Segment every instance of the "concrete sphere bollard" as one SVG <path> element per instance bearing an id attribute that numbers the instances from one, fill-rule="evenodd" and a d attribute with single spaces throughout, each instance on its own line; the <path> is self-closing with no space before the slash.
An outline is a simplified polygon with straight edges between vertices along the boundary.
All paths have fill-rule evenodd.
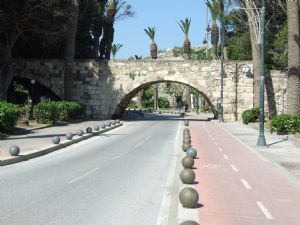
<path id="1" fill-rule="evenodd" d="M 117 124 L 120 124 L 120 120 L 118 118 L 116 121 Z"/>
<path id="2" fill-rule="evenodd" d="M 111 122 L 112 125 L 116 125 L 116 121 L 114 120 L 112 121 Z"/>
<path id="3" fill-rule="evenodd" d="M 84 132 L 82 130 L 78 130 L 77 133 L 78 136 L 82 136 Z"/>
<path id="4" fill-rule="evenodd" d="M 185 169 L 186 168 L 192 169 L 194 164 L 194 159 L 190 157 L 186 156 L 182 159 L 182 165 Z"/>
<path id="5" fill-rule="evenodd" d="M 59 136 L 56 136 L 52 137 L 52 140 L 53 144 L 59 144 L 60 142 L 60 137 Z"/>
<path id="6" fill-rule="evenodd" d="M 198 223 L 194 221 L 188 220 L 189 221 L 185 221 L 179 225 L 200 225 Z"/>
<path id="7" fill-rule="evenodd" d="M 87 127 L 86 129 L 86 133 L 92 133 L 92 128 L 91 127 Z"/>
<path id="8" fill-rule="evenodd" d="M 187 126 L 189 125 L 189 120 L 184 120 L 184 125 Z"/>
<path id="9" fill-rule="evenodd" d="M 197 153 L 196 149 L 192 148 L 189 148 L 186 152 L 186 154 L 187 156 L 195 159 L 197 155 Z"/>
<path id="10" fill-rule="evenodd" d="M 187 143 L 183 143 L 182 148 L 185 153 L 187 150 L 188 149 L 191 147 L 191 144 Z"/>
<path id="11" fill-rule="evenodd" d="M 105 129 L 106 128 L 106 124 L 102 123 L 101 125 L 101 129 Z"/>
<path id="12" fill-rule="evenodd" d="M 194 184 L 195 176 L 195 174 L 193 170 L 191 169 L 183 169 L 180 174 L 180 178 L 183 184 Z"/>
<path id="13" fill-rule="evenodd" d="M 179 200 L 183 207 L 188 208 L 195 208 L 197 207 L 198 199 L 199 201 L 199 196 L 196 190 L 192 188 L 187 187 L 187 188 L 182 189 L 179 195 Z"/>
<path id="14" fill-rule="evenodd" d="M 73 136 L 73 134 L 71 133 L 67 133 L 66 136 L 67 141 L 68 140 L 72 140 Z"/>
<path id="15" fill-rule="evenodd" d="M 184 128 L 183 132 L 186 133 L 190 133 L 190 130 L 188 128 Z"/>
<path id="16" fill-rule="evenodd" d="M 99 131 L 99 129 L 100 129 L 98 125 L 96 125 L 93 127 L 95 131 Z"/>
<path id="17" fill-rule="evenodd" d="M 12 156 L 18 156 L 20 152 L 20 148 L 16 145 L 12 145 L 9 149 L 9 154 Z"/>
<path id="18" fill-rule="evenodd" d="M 183 144 L 187 144 L 191 145 L 191 140 L 188 138 L 184 138 L 183 140 Z"/>
<path id="19" fill-rule="evenodd" d="M 111 122 L 107 122 L 106 125 L 108 127 L 110 127 L 111 126 Z"/>

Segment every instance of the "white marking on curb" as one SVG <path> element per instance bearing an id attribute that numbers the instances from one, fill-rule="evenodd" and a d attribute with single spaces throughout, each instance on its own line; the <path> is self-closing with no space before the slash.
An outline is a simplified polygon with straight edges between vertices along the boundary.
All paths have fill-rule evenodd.
<path id="1" fill-rule="evenodd" d="M 68 183 L 68 184 L 72 184 L 84 178 L 97 171 L 99 169 L 97 168 L 96 168 L 92 170 L 74 179 L 69 182 Z"/>
<path id="2" fill-rule="evenodd" d="M 265 216 L 266 218 L 271 220 L 274 219 L 270 212 L 269 211 L 264 205 L 262 202 L 256 202 L 258 206 Z"/>
<path id="3" fill-rule="evenodd" d="M 238 172 L 238 170 L 235 166 L 231 164 L 232 165 L 230 165 L 233 171 Z"/>
<path id="4" fill-rule="evenodd" d="M 224 157 L 227 161 L 229 159 L 227 155 L 224 155 Z"/>
<path id="5" fill-rule="evenodd" d="M 126 152 L 124 152 L 118 155 L 111 159 L 111 160 L 115 160 L 122 157 L 123 156 L 129 153 L 127 150 Z"/>
<path id="6" fill-rule="evenodd" d="M 241 179 L 241 181 L 245 188 L 249 190 L 251 189 L 251 187 L 247 181 L 243 179 Z"/>

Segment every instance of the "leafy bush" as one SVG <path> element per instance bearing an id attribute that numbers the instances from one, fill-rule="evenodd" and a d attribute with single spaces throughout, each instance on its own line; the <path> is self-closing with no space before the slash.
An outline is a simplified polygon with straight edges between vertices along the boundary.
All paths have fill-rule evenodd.
<path id="1" fill-rule="evenodd" d="M 257 106 L 257 108 L 249 109 L 250 110 L 245 110 L 242 115 L 243 122 L 244 124 L 248 124 L 250 122 L 256 122 L 258 119 L 260 115 L 260 110 Z"/>
<path id="2" fill-rule="evenodd" d="M 169 100 L 167 98 L 163 97 L 159 97 L 158 101 L 159 107 L 160 108 L 169 108 L 170 104 Z"/>
<path id="3" fill-rule="evenodd" d="M 127 107 L 130 108 L 138 108 L 137 103 L 136 102 L 131 100 Z"/>
<path id="4" fill-rule="evenodd" d="M 300 132 L 300 116 L 294 116 L 287 114 L 281 114 L 283 115 L 274 116 L 271 121 L 270 128 L 271 126 L 271 132 L 288 133 L 293 133 Z"/>
<path id="5" fill-rule="evenodd" d="M 38 104 L 34 106 L 33 114 L 38 123 L 42 123 L 51 124 L 58 120 L 67 121 L 67 120 L 80 118 L 83 114 L 85 110 L 85 107 L 81 104 L 77 102 L 69 101 L 61 101 L 57 102 L 53 101 L 46 101 Z"/>
<path id="6" fill-rule="evenodd" d="M 21 108 L 18 106 L 10 103 L 4 102 L 0 102 L 0 131 L 9 131 L 13 129 L 17 122 L 17 121 L 21 115 Z"/>

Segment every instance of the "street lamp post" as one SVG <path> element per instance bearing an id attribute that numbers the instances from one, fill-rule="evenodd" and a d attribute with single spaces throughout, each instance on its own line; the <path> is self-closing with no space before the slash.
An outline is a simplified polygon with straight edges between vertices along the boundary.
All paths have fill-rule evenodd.
<path id="1" fill-rule="evenodd" d="M 31 97 L 31 114 L 30 112 L 31 116 L 30 114 L 31 119 L 33 119 L 33 107 L 34 93 L 34 86 L 36 82 L 33 78 L 30 82 L 31 84 L 31 92 L 32 96 Z"/>
<path id="2" fill-rule="evenodd" d="M 264 132 L 264 84 L 265 80 L 264 67 L 264 41 L 264 36 L 265 16 L 265 0 L 263 0 L 262 3 L 260 18 L 260 43 L 259 41 L 260 47 L 260 124 L 259 135 L 257 143 L 258 146 L 266 146 L 266 142 Z"/>
<path id="3" fill-rule="evenodd" d="M 223 97 L 224 87 L 224 40 L 225 32 L 224 11 L 224 0 L 220 0 L 221 14 L 220 13 L 221 27 L 221 39 L 220 37 L 221 45 L 221 82 L 220 86 L 221 84 L 220 102 L 221 100 L 220 105 L 219 122 L 224 122 L 223 111 L 223 103 L 224 101 Z"/>

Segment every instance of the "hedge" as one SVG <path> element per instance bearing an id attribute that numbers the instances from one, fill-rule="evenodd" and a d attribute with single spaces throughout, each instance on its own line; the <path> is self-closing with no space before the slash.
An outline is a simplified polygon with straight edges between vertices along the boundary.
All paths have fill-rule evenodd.
<path id="1" fill-rule="evenodd" d="M 38 123 L 42 123 L 51 124 L 59 120 L 64 121 L 80 118 L 81 118 L 84 113 L 85 109 L 85 107 L 81 104 L 77 102 L 73 101 L 47 101 L 39 103 L 38 104 L 34 106 L 33 113 L 34 118 L 36 119 Z"/>
<path id="2" fill-rule="evenodd" d="M 250 122 L 256 122 L 258 119 L 260 115 L 260 110 L 257 106 L 257 108 L 249 109 L 250 110 L 245 110 L 242 115 L 243 122 L 244 124 L 248 124 Z"/>
<path id="3" fill-rule="evenodd" d="M 289 134 L 287 133 L 292 133 L 294 134 L 298 132 L 300 132 L 300 116 L 295 116 L 287 114 L 281 114 L 283 115 L 274 116 L 272 119 L 270 124 L 271 132 L 284 133 Z"/>
<path id="4" fill-rule="evenodd" d="M 0 102 L 0 131 L 11 131 L 15 126 L 17 122 L 21 115 L 22 109 L 17 105 L 5 102 Z"/>

